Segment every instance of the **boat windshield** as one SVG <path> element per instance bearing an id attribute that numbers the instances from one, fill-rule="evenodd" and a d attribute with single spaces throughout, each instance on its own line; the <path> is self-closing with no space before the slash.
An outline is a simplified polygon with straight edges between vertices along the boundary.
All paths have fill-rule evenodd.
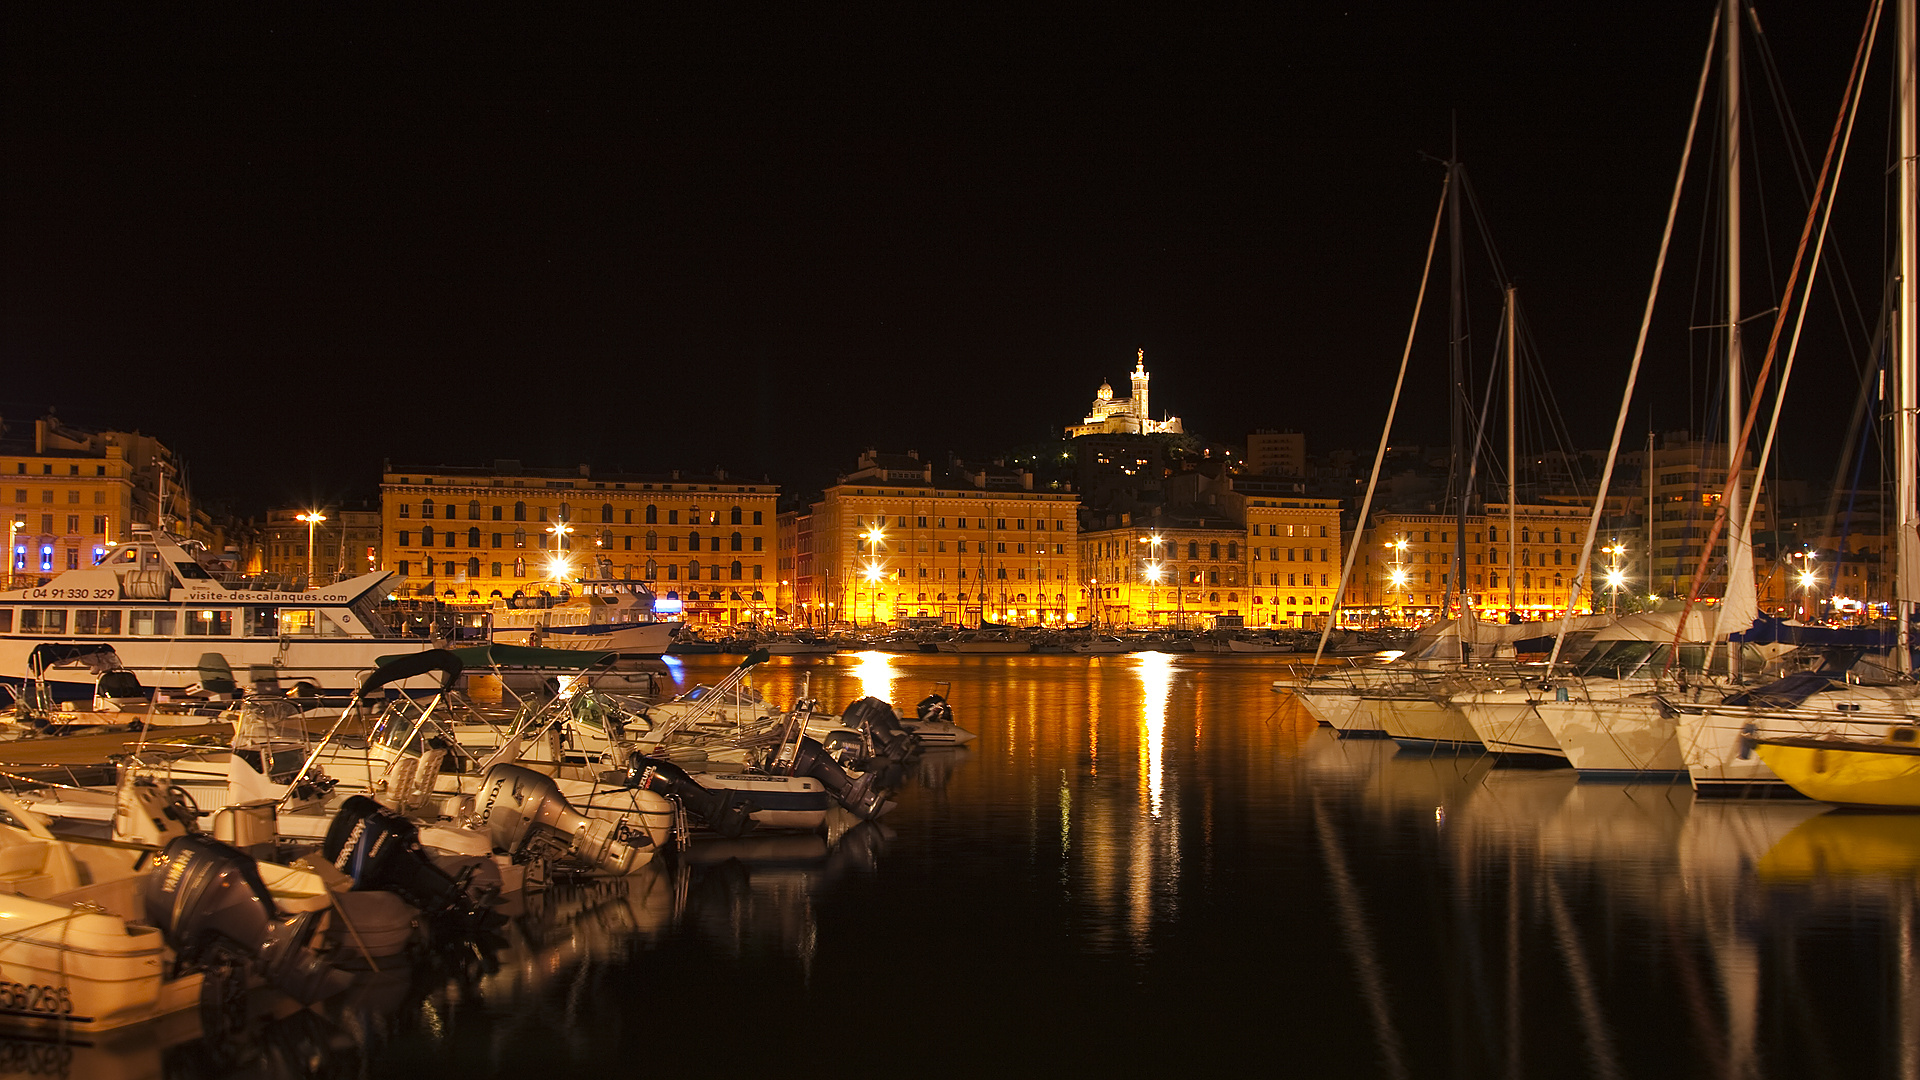
<path id="1" fill-rule="evenodd" d="M 1581 676 L 1600 678 L 1655 677 L 1667 670 L 1673 647 L 1670 643 L 1640 640 L 1611 640 L 1597 643 L 1578 663 L 1576 669 Z M 1723 643 L 1695 643 L 1680 643 L 1677 661 L 1673 666 L 1686 673 L 1724 675 L 1728 673 L 1727 649 Z M 1738 649 L 1740 671 L 1747 673 L 1758 672 L 1764 667 L 1764 655 L 1753 645 L 1740 643 Z"/>

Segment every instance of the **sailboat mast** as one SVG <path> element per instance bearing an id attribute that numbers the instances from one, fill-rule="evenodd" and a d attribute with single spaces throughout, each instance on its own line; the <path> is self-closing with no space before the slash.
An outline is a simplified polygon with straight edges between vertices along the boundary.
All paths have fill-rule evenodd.
<path id="1" fill-rule="evenodd" d="M 1910 631 L 1911 607 L 1920 596 L 1920 536 L 1916 536 L 1916 473 L 1920 471 L 1920 451 L 1916 446 L 1916 408 L 1920 406 L 1920 388 L 1916 388 L 1916 368 L 1920 368 L 1920 274 L 1920 258 L 1916 252 L 1916 201 L 1920 196 L 1920 164 L 1915 163 L 1920 144 L 1916 139 L 1916 0 L 1902 0 L 1898 6 L 1899 189 L 1898 252 L 1900 263 L 1900 297 L 1898 306 L 1897 429 L 1899 533 L 1897 539 L 1896 615 L 1898 631 L 1898 661 L 1900 672 L 1912 674 Z"/>
<path id="2" fill-rule="evenodd" d="M 1462 572 L 1465 564 L 1465 531 L 1468 499 L 1464 409 L 1467 398 L 1464 347 L 1463 254 L 1460 204 L 1462 200 L 1460 166 L 1456 149 L 1449 166 L 1451 174 L 1449 212 L 1451 279 L 1450 316 L 1452 403 L 1450 415 L 1452 474 L 1457 490 L 1455 542 L 1451 569 L 1444 592 L 1447 603 L 1442 608 L 1443 616 L 1449 613 L 1453 597 L 1459 595 L 1464 618 L 1466 602 Z M 1463 660 L 1470 647 L 1464 635 L 1460 639 Z"/>
<path id="3" fill-rule="evenodd" d="M 1727 389 L 1727 465 L 1728 469 L 1726 519 L 1730 524 L 1742 521 L 1740 469 L 1744 449 L 1736 443 L 1743 419 L 1742 307 L 1740 62 L 1741 0 L 1726 0 L 1722 25 L 1724 50 L 1726 189 L 1727 277 L 1727 306 L 1728 332 L 1726 366 Z M 1735 564 L 1735 546 L 1747 539 L 1733 528 L 1728 531 L 1728 563 L 1730 572 Z"/>
<path id="4" fill-rule="evenodd" d="M 1517 477 L 1516 400 L 1517 396 L 1516 327 L 1517 312 L 1515 287 L 1510 285 L 1507 290 L 1507 444 L 1508 474 L 1507 496 L 1508 512 L 1507 532 L 1508 540 L 1507 583 L 1508 607 L 1511 612 L 1518 608 L 1513 571 L 1517 558 Z"/>

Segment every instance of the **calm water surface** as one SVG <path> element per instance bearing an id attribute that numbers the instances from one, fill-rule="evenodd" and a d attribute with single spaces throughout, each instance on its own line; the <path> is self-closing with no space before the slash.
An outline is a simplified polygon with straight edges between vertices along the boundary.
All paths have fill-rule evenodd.
<path id="1" fill-rule="evenodd" d="M 790 702 L 805 679 L 825 706 L 870 693 L 908 706 L 938 686 L 979 739 L 968 748 L 928 752 L 884 828 L 698 846 L 682 864 L 612 885 L 554 890 L 507 927 L 498 953 L 319 1013 L 301 1013 L 231 1039 L 137 1043 L 14 1062 L 66 1075 L 428 1076 L 699 1075 L 769 1070 L 850 1076 L 1112 1070 L 1125 1074 L 1230 1066 L 1327 1076 L 1864 1077 L 1920 1075 L 1920 996 L 1913 965 L 1920 817 L 1825 814 L 1816 804 L 1696 803 L 1685 785 L 1576 784 L 1571 771 L 1495 767 L 1483 757 L 1416 757 L 1383 742 L 1337 741 L 1270 685 L 1288 666 L 1269 659 L 1182 655 L 971 657 L 871 654 L 775 660 L 754 681 L 772 700 Z M 679 685 L 715 680 L 732 662 L 707 656 L 670 665 Z"/>

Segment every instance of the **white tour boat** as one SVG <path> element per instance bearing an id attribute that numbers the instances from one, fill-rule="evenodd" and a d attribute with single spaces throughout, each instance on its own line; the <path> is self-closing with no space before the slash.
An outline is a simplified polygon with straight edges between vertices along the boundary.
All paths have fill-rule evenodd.
<path id="1" fill-rule="evenodd" d="M 299 694 L 342 695 L 352 690 L 381 656 L 430 648 L 426 639 L 399 636 L 385 624 L 375 608 L 402 580 L 395 572 L 378 572 L 307 590 L 290 590 L 218 568 L 197 543 L 160 530 L 136 529 L 136 540 L 117 547 L 98 565 L 61 572 L 46 584 L 0 592 L 0 681 L 18 694 L 36 678 L 55 700 L 91 700 L 100 669 L 124 669 L 146 688 L 173 696 L 231 698 L 239 682 L 270 683 Z M 47 664 L 44 646 L 56 646 L 84 662 Z"/>

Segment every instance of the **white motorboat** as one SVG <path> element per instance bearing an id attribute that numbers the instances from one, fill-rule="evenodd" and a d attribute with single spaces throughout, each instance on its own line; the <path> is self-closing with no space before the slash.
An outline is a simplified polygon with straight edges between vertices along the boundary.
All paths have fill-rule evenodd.
<path id="1" fill-rule="evenodd" d="M 92 698 L 98 673 L 110 669 L 125 670 L 144 687 L 176 697 L 230 701 L 242 681 L 328 695 L 345 695 L 375 666 L 377 656 L 425 650 L 431 643 L 392 632 L 375 608 L 399 583 L 396 573 L 378 572 L 302 591 L 238 575 L 217 566 L 198 544 L 159 530 L 146 530 L 95 566 L 61 572 L 47 584 L 0 592 L 0 681 L 20 693 L 37 678 L 54 700 L 80 701 Z"/>
<path id="2" fill-rule="evenodd" d="M 1073 653 L 1085 655 L 1110 655 L 1126 653 L 1132 651 L 1131 645 L 1122 638 L 1102 635 L 1094 637 L 1086 641 L 1075 643 L 1069 647 Z"/>
<path id="3" fill-rule="evenodd" d="M 492 641 L 504 644 L 613 653 L 622 658 L 643 658 L 664 656 L 683 624 L 655 619 L 653 593 L 645 582 L 606 578 L 580 582 L 581 594 L 555 598 L 545 596 L 496 598 L 492 614 Z"/>

